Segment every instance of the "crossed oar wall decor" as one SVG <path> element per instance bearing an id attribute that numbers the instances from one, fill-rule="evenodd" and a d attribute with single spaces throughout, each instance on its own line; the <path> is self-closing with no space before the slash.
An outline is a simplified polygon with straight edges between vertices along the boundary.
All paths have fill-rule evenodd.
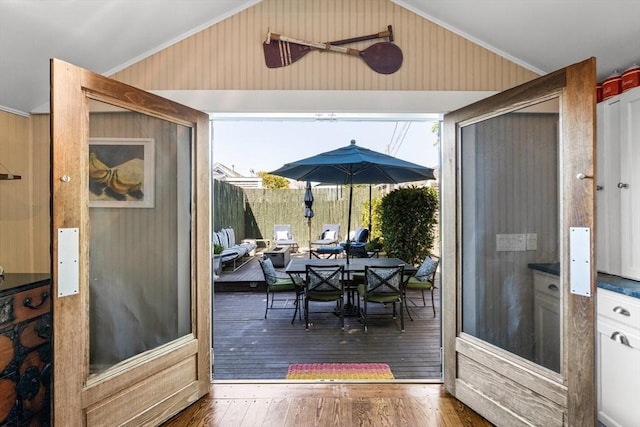
<path id="1" fill-rule="evenodd" d="M 393 43 L 392 25 L 389 25 L 387 31 L 369 35 L 331 42 L 323 43 L 300 40 L 273 33 L 269 31 L 263 46 L 265 61 L 268 68 L 278 68 L 290 65 L 301 58 L 313 49 L 318 50 L 326 50 L 360 57 L 372 70 L 382 74 L 392 74 L 402 66 L 403 56 L 401 49 Z M 344 47 L 341 45 L 375 39 L 388 38 L 389 42 L 378 42 L 362 50 Z"/>

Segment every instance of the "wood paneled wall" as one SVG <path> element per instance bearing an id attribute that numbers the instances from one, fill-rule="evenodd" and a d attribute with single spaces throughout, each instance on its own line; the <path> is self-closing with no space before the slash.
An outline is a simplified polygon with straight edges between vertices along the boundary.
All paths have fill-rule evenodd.
<path id="1" fill-rule="evenodd" d="M 48 130 L 49 126 L 48 116 L 34 116 L 30 118 L 0 111 L 0 162 L 14 174 L 21 175 L 21 180 L 0 181 L 0 263 L 8 273 L 35 272 L 50 272 L 49 253 L 49 175 L 50 171 Z M 46 128 L 46 133 L 43 139 L 41 129 Z M 8 173 L 1 166 L 2 173 Z"/>
<path id="2" fill-rule="evenodd" d="M 536 74 L 387 0 L 265 0 L 114 74 L 112 78 L 149 90 L 383 90 L 406 91 L 490 91 L 503 90 L 532 79 Z M 319 42 L 343 39 L 385 31 L 388 25 L 393 25 L 394 41 L 403 51 L 404 61 L 400 70 L 390 76 L 375 73 L 359 58 L 339 53 L 327 52 L 312 52 L 287 67 L 268 69 L 265 64 L 262 44 L 268 30 L 294 38 Z M 369 41 L 351 46 L 362 50 L 374 42 Z"/>
<path id="3" fill-rule="evenodd" d="M 506 89 L 534 78 L 536 74 L 465 39 L 387 0 L 265 0 L 114 74 L 115 79 L 150 90 L 345 90 L 420 91 L 490 91 Z M 49 242 L 49 119 L 46 114 L 27 118 L 0 111 L 0 160 L 14 172 L 24 175 L 22 181 L 0 182 L 0 262 L 9 272 L 50 271 Z M 395 42 L 403 50 L 404 60 L 401 70 L 388 76 L 374 73 L 360 58 L 329 52 L 311 52 L 290 66 L 270 70 L 265 66 L 262 44 L 268 29 L 292 37 L 316 41 L 335 40 L 376 33 L 385 30 L 388 24 L 393 26 Z M 351 46 L 362 49 L 374 42 L 364 42 Z"/>

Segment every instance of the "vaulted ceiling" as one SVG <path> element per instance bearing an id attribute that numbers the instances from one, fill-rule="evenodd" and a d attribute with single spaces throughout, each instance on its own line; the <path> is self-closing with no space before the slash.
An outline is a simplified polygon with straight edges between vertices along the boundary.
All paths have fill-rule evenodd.
<path id="1" fill-rule="evenodd" d="M 259 2 L 261 0 L 54 0 L 48 1 L 0 0 L 0 109 L 20 113 L 32 112 L 48 102 L 49 92 L 49 58 L 56 57 L 106 75 L 113 73 L 179 40 Z M 596 57 L 598 77 L 600 81 L 615 70 L 623 70 L 635 63 L 640 63 L 640 0 L 390 0 L 536 72 L 546 73 L 592 56 Z"/>

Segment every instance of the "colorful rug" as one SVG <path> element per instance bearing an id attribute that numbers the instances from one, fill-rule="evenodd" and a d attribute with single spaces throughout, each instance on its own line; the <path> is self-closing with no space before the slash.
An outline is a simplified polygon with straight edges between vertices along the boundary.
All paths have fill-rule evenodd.
<path id="1" fill-rule="evenodd" d="M 375 380 L 390 380 L 395 378 L 387 364 L 379 363 L 313 363 L 311 364 L 291 364 L 288 369 L 286 379 L 305 380 L 334 380 L 347 379 L 356 380 L 360 379 Z"/>

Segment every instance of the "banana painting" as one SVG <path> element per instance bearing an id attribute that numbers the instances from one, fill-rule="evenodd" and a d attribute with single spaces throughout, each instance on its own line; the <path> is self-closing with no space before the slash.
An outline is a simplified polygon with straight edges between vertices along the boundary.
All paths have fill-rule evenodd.
<path id="1" fill-rule="evenodd" d="M 89 175 L 90 179 L 89 186 L 90 191 L 98 196 L 104 194 L 116 200 L 123 201 L 129 197 L 139 200 L 143 198 L 144 194 L 141 189 L 142 185 L 142 181 L 132 181 L 119 177 L 118 173 L 118 169 L 110 168 L 97 157 L 96 153 L 92 152 L 89 157 Z"/>

